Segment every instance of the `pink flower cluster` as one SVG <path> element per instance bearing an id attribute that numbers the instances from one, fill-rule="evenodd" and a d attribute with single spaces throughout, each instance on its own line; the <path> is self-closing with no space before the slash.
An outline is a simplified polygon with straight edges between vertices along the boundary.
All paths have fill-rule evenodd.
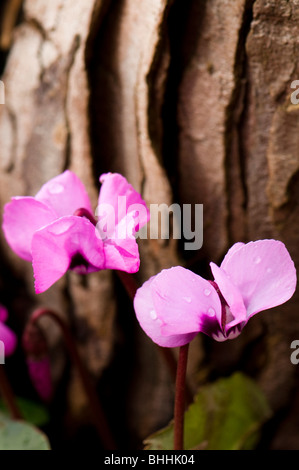
<path id="1" fill-rule="evenodd" d="M 3 228 L 7 242 L 17 255 L 24 259 L 32 262 L 35 280 L 35 287 L 36 293 L 42 293 L 50 287 L 70 269 L 82 274 L 90 273 L 104 269 L 114 269 L 121 270 L 131 273 L 138 271 L 140 262 L 137 242 L 133 235 L 149 221 L 149 212 L 139 193 L 134 190 L 124 177 L 116 173 L 103 174 L 100 179 L 102 184 L 98 200 L 98 209 L 108 204 L 116 209 L 115 231 L 104 239 L 98 231 L 93 220 L 91 203 L 83 183 L 72 171 L 67 171 L 45 183 L 35 197 L 15 197 L 5 206 Z M 117 211 L 118 197 L 123 197 L 126 203 L 122 214 Z M 135 205 L 143 206 L 145 210 L 136 219 L 134 210 L 129 209 Z M 80 211 L 88 217 L 78 215 Z"/>
<path id="2" fill-rule="evenodd" d="M 9 245 L 22 258 L 32 262 L 37 293 L 41 293 L 50 287 L 70 269 L 84 274 L 104 269 L 115 269 L 133 273 L 138 271 L 140 262 L 137 242 L 133 235 L 149 221 L 150 213 L 144 201 L 122 175 L 109 173 L 99 178 L 102 183 L 98 201 L 98 214 L 107 205 L 116 211 L 116 219 L 104 236 L 100 233 L 105 224 L 101 223 L 99 228 L 92 215 L 92 207 L 85 188 L 77 176 L 69 170 L 45 183 L 35 197 L 15 197 L 5 206 L 3 229 Z M 292 297 L 296 287 L 296 271 L 292 260 L 284 244 L 276 240 L 261 240 L 245 244 L 237 243 L 230 249 L 219 267 L 213 263 L 209 264 L 215 280 L 209 281 L 180 266 L 164 270 L 144 283 L 137 291 L 134 301 L 135 310 L 139 323 L 148 336 L 160 346 L 169 347 L 181 346 L 189 342 L 201 331 L 219 342 L 237 337 L 252 316 L 259 312 L 282 304 Z M 125 197 L 125 204 L 119 211 L 118 198 Z M 136 218 L 135 210 L 137 206 L 143 209 Z"/>

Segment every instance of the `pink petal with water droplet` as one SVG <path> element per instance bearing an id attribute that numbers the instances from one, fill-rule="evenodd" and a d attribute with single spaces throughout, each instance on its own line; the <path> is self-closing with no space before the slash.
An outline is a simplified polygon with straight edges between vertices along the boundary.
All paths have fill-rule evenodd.
<path id="1" fill-rule="evenodd" d="M 139 206 L 140 212 L 138 219 L 136 219 L 135 230 L 137 231 L 145 225 L 150 220 L 150 213 L 145 202 L 137 191 L 128 182 L 123 176 L 117 173 L 108 173 L 101 175 L 100 180 L 102 184 L 99 195 L 98 205 L 109 204 L 114 208 L 115 214 L 115 226 L 130 212 L 136 212 L 138 206 Z"/>
<path id="2" fill-rule="evenodd" d="M 35 231 L 48 224 L 57 218 L 57 216 L 53 209 L 46 206 L 46 205 L 32 197 L 14 197 L 10 202 L 6 204 L 4 208 L 3 229 L 7 242 L 15 253 L 23 259 L 31 261 L 32 257 L 31 250 L 31 244 L 33 235 Z"/>
<path id="3" fill-rule="evenodd" d="M 151 287 L 156 276 L 154 276 L 147 281 L 137 291 L 134 300 L 134 307 L 138 321 L 141 327 L 150 338 L 157 344 L 163 347 L 178 347 L 188 343 L 196 336 L 197 332 L 187 334 L 169 335 L 162 335 L 161 328 L 163 323 L 156 311 L 155 313 L 152 295 L 153 291 Z"/>
<path id="4" fill-rule="evenodd" d="M 167 347 L 177 347 L 189 343 L 199 331 L 213 337 L 215 336 L 223 337 L 221 330 L 221 303 L 217 292 L 209 282 L 199 276 L 184 268 L 179 266 L 163 270 L 144 284 L 137 292 L 134 301 L 135 312 L 141 326 L 150 338 L 159 345 Z"/>
<path id="5" fill-rule="evenodd" d="M 163 270 L 156 276 L 152 284 L 153 298 L 154 307 L 163 322 L 162 334 L 182 334 L 203 331 L 205 328 L 205 322 L 208 317 L 216 319 L 218 324 L 221 325 L 221 303 L 218 294 L 208 281 L 181 266 L 177 266 L 169 269 Z M 209 289 L 210 295 L 204 294 Z"/>
<path id="6" fill-rule="evenodd" d="M 242 295 L 247 312 L 248 318 L 259 312 L 282 304 L 291 298 L 295 291 L 296 287 L 296 270 L 293 262 L 285 246 L 282 242 L 275 240 L 258 240 L 260 241 L 250 242 L 242 246 L 225 261 L 221 266 L 229 276 L 231 281 L 238 289 Z"/>
<path id="7" fill-rule="evenodd" d="M 75 211 L 80 208 L 84 208 L 93 214 L 90 200 L 85 187 L 77 175 L 67 169 L 65 172 L 53 178 L 43 185 L 35 197 L 35 199 L 54 209 L 58 217 L 60 217 L 74 214 Z"/>
<path id="8" fill-rule="evenodd" d="M 85 218 L 73 216 L 69 216 L 60 218 L 37 232 L 33 235 L 32 248 L 33 266 L 35 281 L 35 287 L 36 293 L 40 293 L 46 290 L 65 274 L 70 267 L 74 256 L 79 254 L 86 262 L 86 266 L 85 273 L 97 271 L 104 268 L 105 262 L 102 240 L 96 236 L 96 230 L 93 224 Z"/>
<path id="9" fill-rule="evenodd" d="M 229 249 L 224 258 L 221 264 L 221 266 L 224 270 L 226 265 L 226 264 L 231 256 L 235 254 L 244 244 L 243 242 L 237 242 Z"/>

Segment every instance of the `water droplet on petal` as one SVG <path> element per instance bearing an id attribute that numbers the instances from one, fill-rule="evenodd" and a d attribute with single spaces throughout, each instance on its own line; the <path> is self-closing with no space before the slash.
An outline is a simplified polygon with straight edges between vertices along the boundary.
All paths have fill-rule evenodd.
<path id="1" fill-rule="evenodd" d="M 213 317 L 216 313 L 214 308 L 210 307 L 207 312 L 208 316 L 209 316 Z"/>
<path id="2" fill-rule="evenodd" d="M 158 319 L 157 318 L 157 315 L 155 310 L 151 310 L 150 313 L 150 317 L 154 320 Z"/>
<path id="3" fill-rule="evenodd" d="M 63 192 L 64 188 L 65 187 L 61 184 L 56 182 L 53 182 L 49 188 L 50 195 L 51 194 L 58 194 L 62 192 Z"/>
<path id="4" fill-rule="evenodd" d="M 191 297 L 183 297 L 183 300 L 187 302 L 187 303 L 191 303 L 192 299 Z"/>
<path id="5" fill-rule="evenodd" d="M 209 296 L 211 294 L 211 290 L 207 288 L 204 290 L 204 295 Z"/>
<path id="6" fill-rule="evenodd" d="M 260 257 L 256 257 L 254 260 L 255 265 L 256 264 L 259 264 L 261 262 L 261 258 Z"/>

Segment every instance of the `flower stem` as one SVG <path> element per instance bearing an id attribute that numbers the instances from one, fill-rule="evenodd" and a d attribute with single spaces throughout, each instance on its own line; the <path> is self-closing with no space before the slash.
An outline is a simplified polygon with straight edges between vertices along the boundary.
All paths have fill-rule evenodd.
<path id="1" fill-rule="evenodd" d="M 138 286 L 134 277 L 130 274 L 124 271 L 117 270 L 116 272 L 126 291 L 130 299 L 133 301 L 137 290 Z"/>
<path id="2" fill-rule="evenodd" d="M 50 316 L 59 326 L 64 336 L 66 346 L 73 363 L 77 370 L 81 379 L 84 388 L 89 401 L 90 406 L 94 423 L 105 448 L 109 450 L 116 450 L 116 445 L 109 427 L 103 410 L 90 376 L 81 359 L 68 327 L 59 315 L 53 311 L 45 308 L 40 308 L 34 312 L 30 319 L 33 323 L 39 320 L 44 315 Z"/>
<path id="3" fill-rule="evenodd" d="M 174 409 L 174 450 L 184 450 L 184 423 L 185 401 L 185 388 L 187 364 L 188 355 L 189 343 L 185 345 L 180 347 L 179 354 L 177 369 L 176 384 L 175 404 Z"/>
<path id="4" fill-rule="evenodd" d="M 5 403 L 10 412 L 12 418 L 15 419 L 22 419 L 22 416 L 17 404 L 15 398 L 14 394 L 8 379 L 5 372 L 4 367 L 3 365 L 0 365 L 0 391 L 2 396 Z"/>

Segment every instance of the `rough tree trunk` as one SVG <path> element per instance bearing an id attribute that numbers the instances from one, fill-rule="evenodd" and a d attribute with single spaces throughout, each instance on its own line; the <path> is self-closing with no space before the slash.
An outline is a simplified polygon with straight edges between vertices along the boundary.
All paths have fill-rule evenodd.
<path id="1" fill-rule="evenodd" d="M 98 188 L 98 176 L 105 171 L 121 171 L 149 203 L 202 203 L 204 208 L 204 246 L 197 252 L 184 252 L 176 241 L 158 240 L 140 240 L 141 261 L 140 282 L 166 267 L 181 263 L 206 276 L 208 261 L 218 262 L 233 242 L 269 238 L 282 239 L 298 267 L 299 261 L 298 234 L 298 214 L 299 127 L 298 108 L 290 102 L 291 82 L 299 77 L 298 53 L 299 13 L 297 0 L 171 0 L 120 0 L 54 1 L 26 0 L 23 5 L 2 76 L 7 102 L 0 106 L 0 207 L 15 195 L 34 195 L 44 182 L 68 168 L 76 172 L 86 185 L 95 208 Z M 74 274 L 68 274 L 47 292 L 38 296 L 34 295 L 31 265 L 18 259 L 8 248 L 1 233 L 1 291 L 16 319 L 16 327 L 21 331 L 26 318 L 36 305 L 48 305 L 58 310 L 70 323 L 92 373 L 98 378 L 105 376 L 103 397 L 125 380 L 126 403 L 128 416 L 125 424 L 138 441 L 171 418 L 172 404 L 167 398 L 171 383 L 167 370 L 150 342 L 136 324 L 130 303 L 126 301 L 122 288 L 109 272 L 95 273 L 83 279 Z M 286 305 L 258 316 L 251 321 L 238 339 L 219 344 L 201 335 L 192 344 L 192 359 L 189 373 L 195 387 L 212 378 L 241 369 L 254 377 L 266 393 L 275 415 L 269 447 L 299 449 L 298 402 L 296 391 L 298 380 L 297 368 L 290 361 L 290 342 L 299 338 L 298 299 L 296 294 Z M 53 351 L 53 366 L 57 383 L 61 380 L 66 362 L 58 332 L 50 322 L 45 326 Z M 70 409 L 79 413 L 86 405 L 75 376 L 68 383 Z M 131 372 L 123 377 L 124 359 Z"/>

